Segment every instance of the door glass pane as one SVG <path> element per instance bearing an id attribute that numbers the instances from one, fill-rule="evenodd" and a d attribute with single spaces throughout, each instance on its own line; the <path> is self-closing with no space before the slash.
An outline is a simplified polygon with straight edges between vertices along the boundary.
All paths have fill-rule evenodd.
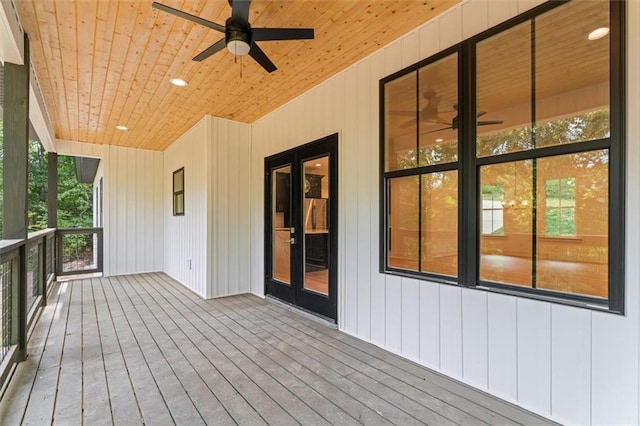
<path id="1" fill-rule="evenodd" d="M 330 185 L 329 178 L 329 156 L 308 160 L 303 163 L 303 171 L 304 181 L 303 185 L 304 197 L 303 219 L 304 227 L 304 288 L 328 296 L 329 282 L 329 209 L 330 196 L 329 189 Z"/>
<path id="2" fill-rule="evenodd" d="M 274 279 L 287 285 L 291 285 L 291 247 L 290 242 L 291 236 L 291 205 L 290 201 L 291 197 L 291 165 L 273 169 L 271 178 L 272 186 L 271 190 L 272 198 L 272 239 L 273 243 L 272 252 L 272 274 Z"/>

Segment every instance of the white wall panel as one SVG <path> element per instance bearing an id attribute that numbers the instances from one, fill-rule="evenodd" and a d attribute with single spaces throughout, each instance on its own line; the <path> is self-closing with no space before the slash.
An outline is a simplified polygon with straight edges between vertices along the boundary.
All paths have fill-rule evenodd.
<path id="1" fill-rule="evenodd" d="M 597 424 L 638 424 L 638 405 L 630 404 L 628 400 L 638 400 L 638 333 L 637 329 L 638 309 L 638 293 L 637 288 L 629 288 L 631 298 L 626 299 L 631 302 L 629 308 L 629 314 L 627 318 L 620 316 L 596 312 L 592 312 L 592 340 L 591 344 L 592 352 L 591 369 L 592 379 L 591 387 L 592 423 Z M 613 334 L 610 330 L 617 330 Z"/>
<path id="2" fill-rule="evenodd" d="M 552 396 L 551 405 L 553 417 L 564 423 L 585 424 L 591 424 L 591 371 L 592 367 L 591 342 L 591 311 L 558 305 L 553 305 L 551 309 L 552 344 L 551 371 Z"/>
<path id="3" fill-rule="evenodd" d="M 402 298 L 402 304 L 401 311 L 402 315 L 401 320 L 402 329 L 401 352 L 407 358 L 417 361 L 420 357 L 420 295 L 420 281 L 403 277 L 401 286 Z"/>
<path id="4" fill-rule="evenodd" d="M 402 68 L 409 66 L 415 63 L 419 60 L 419 36 L 417 32 L 412 32 L 405 36 L 401 40 L 401 50 Z"/>
<path id="5" fill-rule="evenodd" d="M 207 140 L 207 128 L 209 118 L 205 117 L 164 151 L 163 192 L 163 212 L 165 223 L 165 238 L 164 271 L 189 288 L 203 297 L 207 297 L 207 264 L 205 256 L 207 252 L 207 237 L 208 227 L 206 211 L 208 204 L 207 154 L 209 147 Z M 184 216 L 173 216 L 173 172 L 184 167 L 184 184 L 185 212 Z"/>
<path id="6" fill-rule="evenodd" d="M 489 0 L 487 4 L 488 14 L 488 25 L 491 27 L 499 24 L 517 15 L 518 13 L 518 2 L 514 1 L 506 2 L 502 0 Z"/>
<path id="7" fill-rule="evenodd" d="M 491 392 L 499 396 L 513 401 L 517 400 L 517 311 L 517 301 L 515 297 L 493 294 L 488 294 L 488 387 Z"/>
<path id="8" fill-rule="evenodd" d="M 440 50 L 440 36 L 438 22 L 437 20 L 433 20 L 428 23 L 419 29 L 418 33 L 419 35 L 419 55 L 420 59 L 428 58 L 430 56 L 439 52 Z"/>
<path id="9" fill-rule="evenodd" d="M 523 405 L 530 409 L 548 416 L 551 412 L 551 304 L 527 299 L 519 299 L 517 304 L 518 314 L 517 333 L 518 365 L 518 398 Z"/>
<path id="10" fill-rule="evenodd" d="M 440 285 L 429 282 L 420 282 L 420 362 L 436 370 L 440 370 Z"/>
<path id="11" fill-rule="evenodd" d="M 446 12 L 438 19 L 440 35 L 440 50 L 443 50 L 456 44 L 462 41 L 462 13 L 460 8 L 456 7 Z"/>
<path id="12" fill-rule="evenodd" d="M 357 167 L 358 161 L 358 140 L 357 127 L 358 113 L 357 86 L 358 82 L 357 67 L 352 67 L 345 74 L 345 122 L 350 124 L 344 131 L 342 135 L 345 143 L 341 146 L 340 159 L 342 165 L 349 165 L 340 168 L 339 187 L 340 185 L 339 207 L 348 214 L 341 216 L 342 234 L 345 238 L 345 244 L 343 258 L 346 266 L 352 266 L 345 269 L 345 312 L 343 325 L 345 330 L 352 334 L 357 334 L 358 304 L 358 221 L 358 203 L 360 196 L 358 189 Z"/>
<path id="13" fill-rule="evenodd" d="M 481 388 L 486 389 L 488 385 L 488 358 L 487 335 L 488 332 L 487 293 L 481 291 L 462 289 L 462 322 L 463 356 L 463 372 L 464 380 L 468 383 Z"/>
<path id="14" fill-rule="evenodd" d="M 487 29 L 488 27 L 488 0 L 477 0 L 472 2 L 467 2 L 462 5 L 462 38 L 465 39 L 469 38 Z"/>
<path id="15" fill-rule="evenodd" d="M 463 379 L 462 358 L 462 304 L 461 289 L 453 286 L 441 286 L 440 291 L 440 365 L 443 372 L 453 377 Z"/>
<path id="16" fill-rule="evenodd" d="M 545 2 L 547 0 L 518 0 L 518 13 L 522 13 L 535 7 Z"/>
<path id="17" fill-rule="evenodd" d="M 379 118 L 378 110 L 374 108 L 368 108 L 369 114 L 369 142 L 365 150 L 369 155 L 368 163 L 370 176 L 361 183 L 361 187 L 369 187 L 369 193 L 370 197 L 368 206 L 363 202 L 363 210 L 368 207 L 370 213 L 369 220 L 369 236 L 363 235 L 364 240 L 369 243 L 370 268 L 369 282 L 370 288 L 370 339 L 373 343 L 383 346 L 385 339 L 385 319 L 384 300 L 386 292 L 385 285 L 385 275 L 379 273 L 380 267 L 380 261 L 379 257 L 380 251 L 379 245 L 380 237 L 380 218 L 376 212 L 379 211 L 379 186 L 373 183 L 379 180 L 379 150 L 370 146 L 378 140 Z M 379 79 L 384 76 L 384 51 L 379 51 L 369 58 L 370 66 L 369 97 L 371 105 L 379 104 Z"/>
<path id="18" fill-rule="evenodd" d="M 371 281 L 372 261 L 371 251 L 376 247 L 371 245 L 369 236 L 371 231 L 372 211 L 369 203 L 360 200 L 357 204 L 357 248 L 358 258 L 357 273 L 358 277 L 357 320 L 357 334 L 366 340 L 371 340 Z M 370 200 L 376 187 L 370 183 L 375 178 L 369 153 L 373 135 L 370 110 L 366 108 L 357 108 L 356 124 L 358 122 L 357 135 L 357 177 L 356 181 L 358 197 Z M 370 61 L 366 60 L 359 63 L 356 68 L 358 76 L 356 97 L 359 105 L 371 105 L 372 99 L 370 80 Z"/>
<path id="19" fill-rule="evenodd" d="M 207 251 L 213 280 L 210 284 L 208 297 L 219 297 L 251 291 L 249 276 L 245 271 L 250 254 L 249 223 L 252 195 L 249 177 L 251 172 L 247 166 L 251 142 L 251 131 L 249 125 L 212 117 L 210 121 L 211 147 L 207 172 L 212 186 L 207 193 L 213 197 L 212 210 L 207 213 L 214 246 Z"/>
<path id="20" fill-rule="evenodd" d="M 385 312 L 385 346 L 396 353 L 401 353 L 402 341 L 402 279 L 397 276 L 387 276 L 386 281 Z"/>

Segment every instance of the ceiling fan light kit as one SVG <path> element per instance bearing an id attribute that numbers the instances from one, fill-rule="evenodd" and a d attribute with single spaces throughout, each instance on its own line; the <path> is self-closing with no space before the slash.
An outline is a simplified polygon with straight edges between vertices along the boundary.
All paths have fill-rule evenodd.
<path id="1" fill-rule="evenodd" d="M 202 18 L 153 1 L 152 7 L 191 21 L 223 33 L 225 37 L 212 45 L 193 58 L 194 61 L 201 61 L 226 48 L 231 53 L 236 56 L 249 55 L 269 73 L 277 69 L 275 65 L 255 42 L 260 41 L 314 39 L 314 30 L 307 28 L 252 28 L 248 20 L 250 0 L 228 0 L 232 10 L 232 15 L 228 18 L 223 26 Z"/>

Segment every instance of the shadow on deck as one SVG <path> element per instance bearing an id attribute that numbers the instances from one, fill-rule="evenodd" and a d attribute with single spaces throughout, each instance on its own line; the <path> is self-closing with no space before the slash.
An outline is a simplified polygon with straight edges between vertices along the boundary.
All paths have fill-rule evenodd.
<path id="1" fill-rule="evenodd" d="M 503 401 L 445 377 L 254 295 L 243 295 L 204 301 L 162 273 L 103 278 L 92 278 L 56 284 L 30 339 L 27 360 L 19 365 L 0 403 L 0 424 L 127 424 L 308 424 L 543 424 L 548 421 Z"/>

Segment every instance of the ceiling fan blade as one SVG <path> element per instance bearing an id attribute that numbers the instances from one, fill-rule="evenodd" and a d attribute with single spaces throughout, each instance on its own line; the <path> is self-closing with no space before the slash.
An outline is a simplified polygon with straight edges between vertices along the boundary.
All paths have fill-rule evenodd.
<path id="1" fill-rule="evenodd" d="M 200 53 L 191 60 L 196 61 L 202 61 L 207 58 L 218 52 L 226 47 L 226 40 L 223 38 Z"/>
<path id="2" fill-rule="evenodd" d="M 270 73 L 276 70 L 277 68 L 260 47 L 256 43 L 252 43 L 249 53 L 250 56 L 263 67 L 266 71 Z"/>
<path id="3" fill-rule="evenodd" d="M 449 127 L 446 127 L 430 131 L 421 133 L 422 134 L 426 134 L 433 133 L 445 130 L 452 129 L 454 128 L 451 126 L 447 126 Z"/>
<path id="4" fill-rule="evenodd" d="M 486 125 L 490 125 L 501 124 L 505 122 L 502 120 L 487 120 L 485 121 L 478 121 L 477 124 L 479 126 Z"/>
<path id="5" fill-rule="evenodd" d="M 249 12 L 250 0 L 232 0 L 231 4 L 232 10 L 232 18 L 234 21 L 237 20 L 244 22 L 248 22 L 249 18 Z"/>
<path id="6" fill-rule="evenodd" d="M 387 112 L 391 113 L 389 114 L 396 115 L 413 117 L 417 116 L 415 112 L 407 111 L 394 110 L 391 110 Z"/>
<path id="7" fill-rule="evenodd" d="M 225 33 L 225 27 L 208 20 L 199 17 L 182 11 L 153 1 L 152 7 L 163 11 L 199 24 L 218 31 L 224 33 Z"/>
<path id="8" fill-rule="evenodd" d="M 314 29 L 304 28 L 252 28 L 252 40 L 255 41 L 290 40 L 314 39 Z"/>

